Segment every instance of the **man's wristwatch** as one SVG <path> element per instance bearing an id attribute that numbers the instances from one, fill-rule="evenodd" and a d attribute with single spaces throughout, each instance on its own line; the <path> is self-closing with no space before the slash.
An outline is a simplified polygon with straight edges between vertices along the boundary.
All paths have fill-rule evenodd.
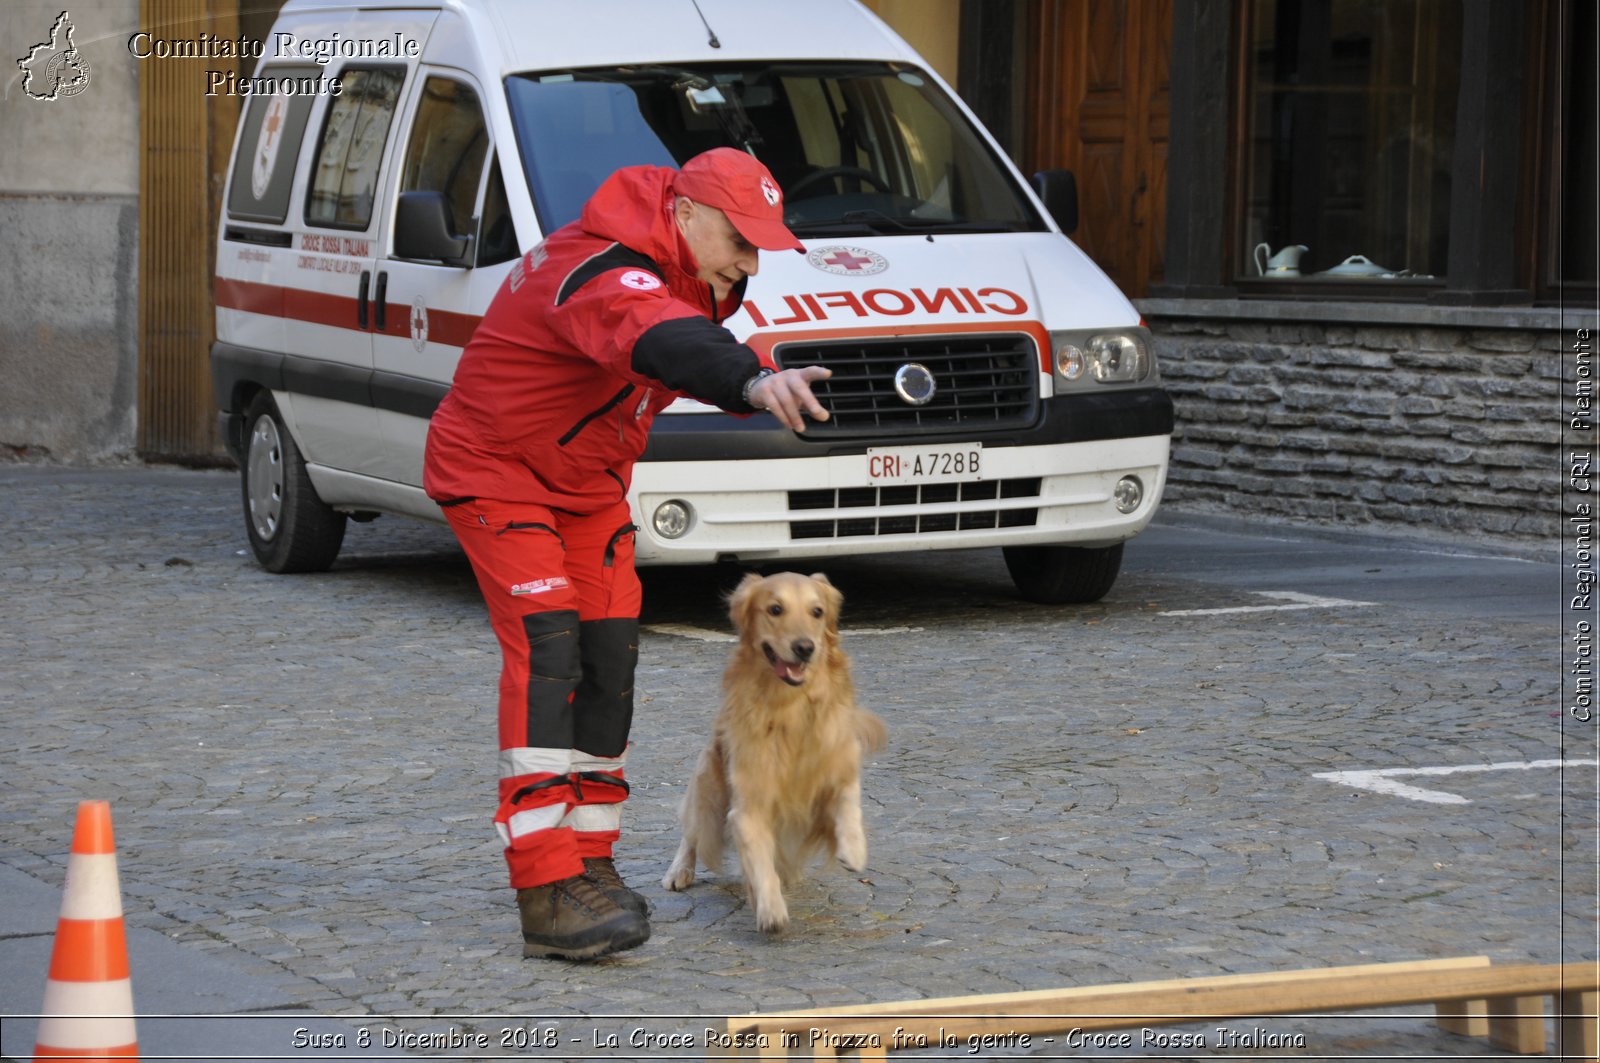
<path id="1" fill-rule="evenodd" d="M 751 377 L 744 385 L 741 398 L 745 405 L 758 409 L 764 409 L 764 407 L 756 407 L 751 400 L 751 395 L 758 382 L 767 377 L 775 375 L 775 370 L 768 367 L 762 367 L 757 374 Z"/>

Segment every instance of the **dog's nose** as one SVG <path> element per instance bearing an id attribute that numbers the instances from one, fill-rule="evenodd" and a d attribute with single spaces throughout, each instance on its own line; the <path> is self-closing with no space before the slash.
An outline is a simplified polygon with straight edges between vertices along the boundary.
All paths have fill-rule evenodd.
<path id="1" fill-rule="evenodd" d="M 812 657 L 815 651 L 815 643 L 809 639 L 801 639 L 796 641 L 792 644 L 793 652 L 800 661 L 809 661 Z"/>

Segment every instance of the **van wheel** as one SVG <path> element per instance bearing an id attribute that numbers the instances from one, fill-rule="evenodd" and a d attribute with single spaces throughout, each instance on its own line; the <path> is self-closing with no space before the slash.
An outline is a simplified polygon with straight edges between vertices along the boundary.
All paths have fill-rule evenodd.
<path id="1" fill-rule="evenodd" d="M 1023 546 L 1002 548 L 1008 571 L 1021 597 L 1029 601 L 1044 604 L 1087 604 L 1099 601 L 1110 591 L 1118 576 L 1123 555 L 1124 544 L 1120 542 L 1109 547 L 1087 548 L 1060 546 Z"/>
<path id="2" fill-rule="evenodd" d="M 347 517 L 323 503 L 312 485 L 297 447 L 268 393 L 261 392 L 251 404 L 246 416 L 245 460 L 241 472 L 242 498 L 247 532 L 253 554 L 262 566 L 273 573 L 326 571 L 339 552 L 346 529 Z"/>

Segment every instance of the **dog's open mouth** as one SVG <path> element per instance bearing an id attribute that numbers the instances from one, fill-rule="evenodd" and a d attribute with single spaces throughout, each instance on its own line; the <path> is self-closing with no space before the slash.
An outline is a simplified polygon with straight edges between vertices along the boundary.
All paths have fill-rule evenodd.
<path id="1" fill-rule="evenodd" d="M 804 684 L 807 668 L 807 661 L 790 662 L 782 659 L 769 644 L 763 643 L 762 648 L 764 653 L 778 678 L 792 686 L 798 686 Z"/>

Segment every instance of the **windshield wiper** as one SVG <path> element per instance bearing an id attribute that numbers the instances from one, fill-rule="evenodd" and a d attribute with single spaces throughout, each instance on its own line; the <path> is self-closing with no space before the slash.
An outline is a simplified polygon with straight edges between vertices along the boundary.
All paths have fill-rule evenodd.
<path id="1" fill-rule="evenodd" d="M 964 233 L 971 234 L 1031 231 L 1027 223 L 1014 220 L 984 219 L 939 219 L 897 218 L 872 208 L 850 210 L 842 215 L 840 221 L 866 226 L 881 234 L 886 228 L 906 233 L 924 235 L 932 243 L 934 233 Z"/>
<path id="2" fill-rule="evenodd" d="M 925 228 L 920 229 L 907 225 L 904 221 L 890 216 L 878 210 L 869 208 L 846 211 L 841 217 L 843 222 L 864 224 L 876 231 L 882 231 L 878 226 L 886 225 L 891 228 L 910 234 L 923 233 L 928 242 L 934 242 L 932 233 Z"/>
<path id="3" fill-rule="evenodd" d="M 848 222 L 835 218 L 815 219 L 803 221 L 785 221 L 786 227 L 796 234 L 837 236 L 858 235 L 881 235 L 880 230 L 861 221 Z"/>

